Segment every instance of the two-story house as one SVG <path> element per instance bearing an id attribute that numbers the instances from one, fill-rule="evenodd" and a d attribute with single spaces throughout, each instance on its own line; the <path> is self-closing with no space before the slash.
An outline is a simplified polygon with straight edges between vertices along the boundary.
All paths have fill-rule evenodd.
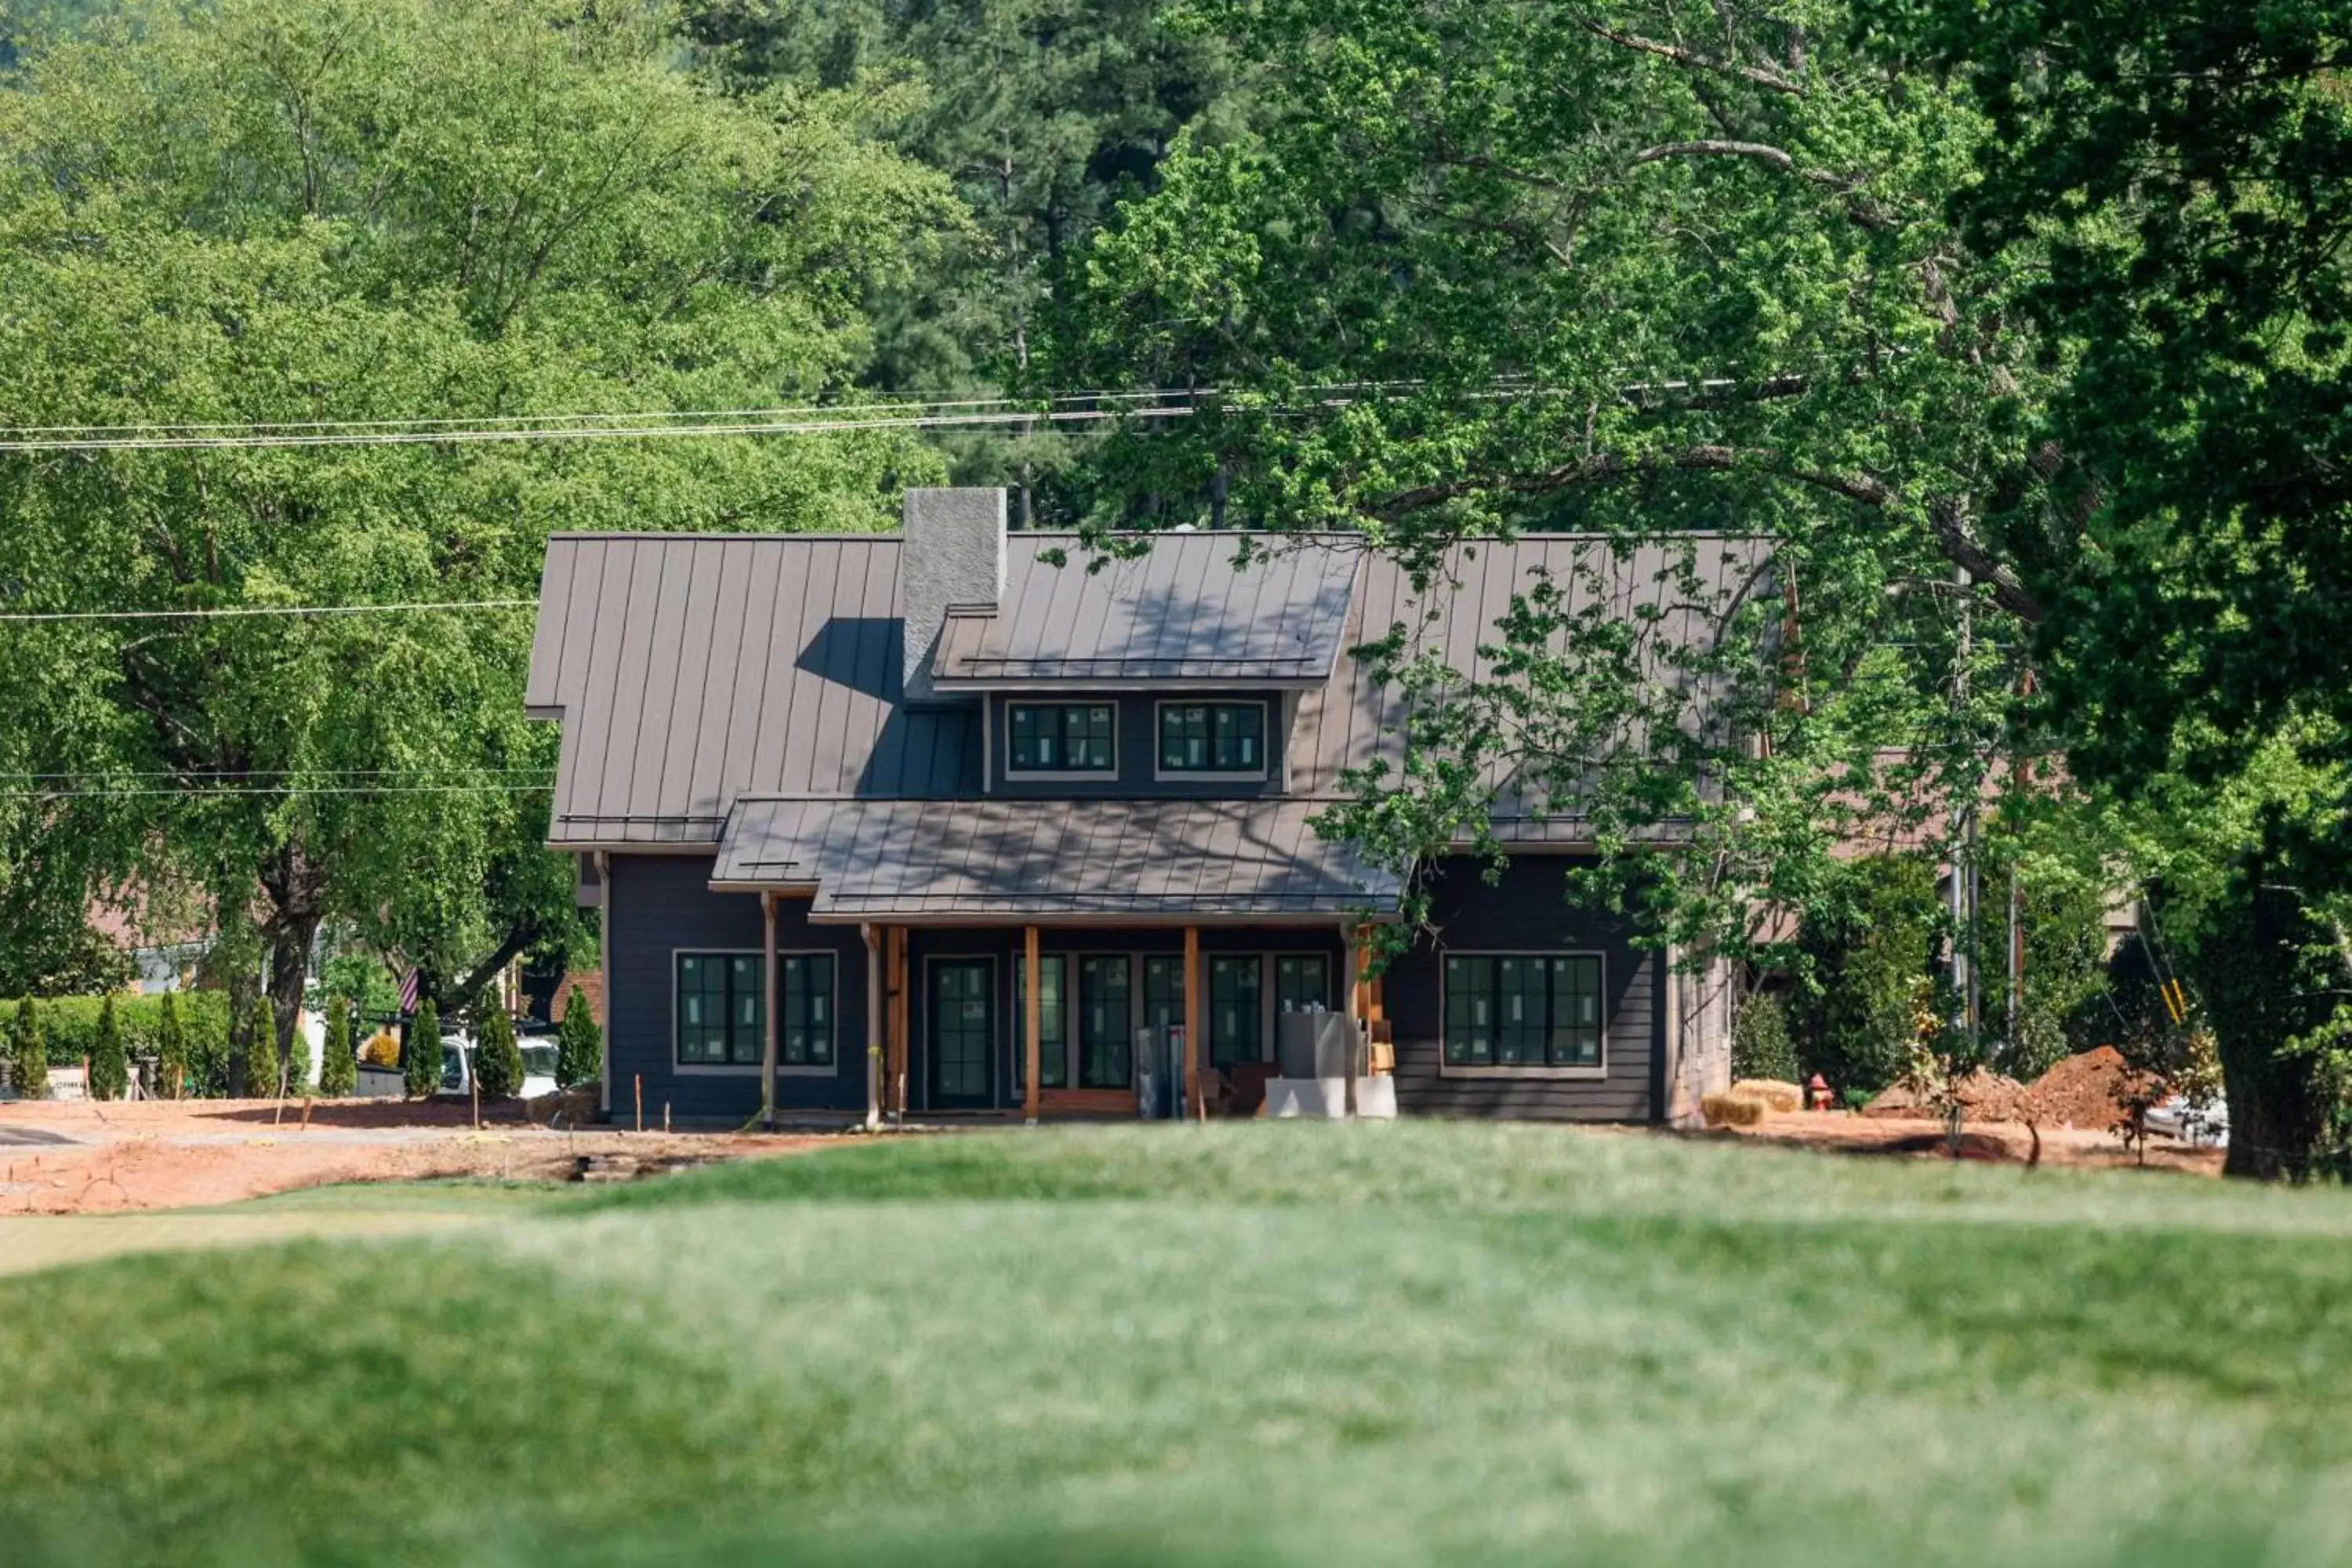
<path id="1" fill-rule="evenodd" d="M 1514 591 L 1594 542 L 1542 535 L 1463 550 L 1450 580 L 1418 596 L 1402 573 L 1350 535 L 1291 538 L 1240 568 L 1234 534 L 1166 532 L 1143 555 L 1091 571 L 1075 538 L 1006 531 L 1000 489 L 909 490 L 902 535 L 558 535 L 549 544 L 527 704 L 563 726 L 550 844 L 580 858 L 582 899 L 603 910 L 608 1110 L 745 1119 L 760 1110 L 763 1075 L 782 1112 L 1135 1113 L 1140 1074 L 1267 1062 L 1284 1014 L 1326 1008 L 1360 1019 L 1402 1114 L 1682 1121 L 1728 1075 L 1725 988 L 1634 938 L 1628 919 L 1567 902 L 1565 868 L 1590 847 L 1564 820 L 1500 824 L 1514 854 L 1497 886 L 1465 860 L 1433 866 L 1434 919 L 1377 978 L 1363 962 L 1366 922 L 1396 919 L 1401 889 L 1313 826 L 1351 769 L 1400 746 L 1400 703 L 1349 650 L 1405 620 L 1474 674 L 1478 643 Z M 1609 559 L 1628 606 L 1669 591 L 1638 553 Z M 1747 545 L 1709 541 L 1703 564 L 1728 586 L 1755 577 Z"/>

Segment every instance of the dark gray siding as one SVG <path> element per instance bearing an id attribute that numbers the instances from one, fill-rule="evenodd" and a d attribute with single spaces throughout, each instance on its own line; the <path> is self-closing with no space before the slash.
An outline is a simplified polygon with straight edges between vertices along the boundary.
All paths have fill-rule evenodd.
<path id="1" fill-rule="evenodd" d="M 1220 692 L 1108 694 L 995 694 L 991 700 L 992 792 L 1013 798 L 1087 798 L 1107 796 L 1157 798 L 1248 798 L 1285 794 L 1282 769 L 1272 767 L 1265 779 L 1160 780 L 1157 778 L 1158 703 L 1191 701 L 1263 701 L 1267 710 L 1267 743 L 1270 755 L 1282 756 L 1289 746 L 1284 694 L 1277 690 L 1232 690 Z M 1118 708 L 1117 733 L 1118 773 L 1087 779 L 1025 780 L 1009 773 L 1009 706 L 1015 702 L 1078 702 L 1108 700 Z"/>
<path id="2" fill-rule="evenodd" d="M 680 1073 L 675 1069 L 674 955 L 677 951 L 761 950 L 763 932 L 757 895 L 710 891 L 711 858 L 698 855 L 614 856 L 607 900 L 613 973 L 607 980 L 614 1119 L 624 1123 L 634 1117 L 632 1079 L 641 1074 L 648 1124 L 656 1121 L 666 1102 L 676 1118 L 749 1118 L 761 1104 L 757 1069 L 733 1074 Z M 776 1100 L 779 1109 L 864 1110 L 866 1014 L 866 952 L 857 928 L 808 924 L 807 900 L 789 899 L 778 902 L 779 950 L 830 949 L 835 953 L 835 1072 L 827 1076 L 779 1075 Z"/>
<path id="3" fill-rule="evenodd" d="M 1515 858 L 1496 887 L 1486 885 L 1476 862 L 1458 858 L 1443 863 L 1433 887 L 1434 939 L 1425 937 L 1385 973 L 1382 1002 L 1394 1031 L 1400 1111 L 1403 1114 L 1647 1121 L 1658 1101 L 1657 1070 L 1663 1059 L 1663 1011 L 1659 1002 L 1660 954 L 1631 946 L 1632 924 L 1625 917 L 1570 906 L 1565 898 L 1566 856 L 1531 855 Z M 1442 1069 L 1440 959 L 1447 948 L 1463 951 L 1557 950 L 1598 951 L 1603 954 L 1607 1007 L 1606 1078 L 1580 1079 L 1445 1077 Z"/>

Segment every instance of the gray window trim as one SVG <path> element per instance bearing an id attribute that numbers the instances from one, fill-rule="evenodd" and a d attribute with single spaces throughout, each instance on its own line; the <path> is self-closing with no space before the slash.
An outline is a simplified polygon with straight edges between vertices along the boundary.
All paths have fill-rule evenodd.
<path id="1" fill-rule="evenodd" d="M 1510 949 L 1486 947 L 1453 949 L 1442 947 L 1437 950 L 1437 984 L 1436 1045 L 1441 1078 L 1539 1080 L 1599 1080 L 1608 1078 L 1611 1057 L 1608 973 L 1608 958 L 1604 950 L 1551 947 Z M 1601 1061 L 1594 1067 L 1455 1066 L 1447 1062 L 1444 1039 L 1447 960 L 1458 957 L 1571 957 L 1594 959 L 1600 967 L 1599 1044 Z"/>
<path id="2" fill-rule="evenodd" d="M 1270 705 L 1261 697 L 1160 698 L 1153 704 L 1151 747 L 1155 782 L 1234 783 L 1265 782 L 1271 778 L 1270 764 L 1275 744 L 1275 732 Z M 1169 706 L 1257 707 L 1261 713 L 1261 763 L 1255 771 L 1192 770 L 1169 770 L 1162 766 L 1162 712 Z"/>
<path id="3" fill-rule="evenodd" d="M 1119 773 L 1120 705 L 1116 700 L 1046 698 L 1008 699 L 1003 703 L 1007 736 L 1004 750 L 1004 774 L 1008 782 L 1089 782 L 1118 781 Z M 1097 769 L 1029 769 L 1014 767 L 1012 732 L 1013 710 L 1018 707 L 1045 708 L 1107 707 L 1111 714 L 1110 765 Z"/>
<path id="4" fill-rule="evenodd" d="M 677 961 L 680 955 L 765 957 L 763 947 L 730 948 L 686 945 L 669 949 L 669 1002 L 672 1075 L 678 1077 L 759 1077 L 762 1064 L 688 1064 L 679 1060 L 679 1035 Z M 827 1066 L 778 1064 L 777 1077 L 833 1078 L 841 1075 L 845 1055 L 840 1037 L 841 1016 L 839 1009 L 843 965 L 840 952 L 832 947 L 779 948 L 775 955 L 778 960 L 793 956 L 824 956 L 832 959 L 832 981 L 828 1001 L 835 1031 L 834 1062 Z M 762 1006 L 767 1005 L 763 990 Z"/>

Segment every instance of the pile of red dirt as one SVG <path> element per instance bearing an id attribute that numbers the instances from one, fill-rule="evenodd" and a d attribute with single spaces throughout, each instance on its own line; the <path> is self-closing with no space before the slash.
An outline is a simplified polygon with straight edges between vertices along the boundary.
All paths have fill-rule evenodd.
<path id="1" fill-rule="evenodd" d="M 2147 1080 L 2113 1047 L 2104 1046 L 2061 1060 L 2025 1091 L 2025 1107 L 2042 1123 L 2099 1130 L 2107 1129 L 2126 1112 L 2123 1099 Z"/>
<path id="2" fill-rule="evenodd" d="M 1960 1080 L 1957 1089 L 1968 1120 L 1979 1121 L 2005 1121 L 2017 1120 L 2026 1089 L 2014 1079 L 1978 1068 Z M 1864 1108 L 1863 1115 L 1886 1119 L 1940 1120 L 1942 1113 L 1937 1096 L 1920 1093 L 1898 1084 L 1879 1094 Z"/>

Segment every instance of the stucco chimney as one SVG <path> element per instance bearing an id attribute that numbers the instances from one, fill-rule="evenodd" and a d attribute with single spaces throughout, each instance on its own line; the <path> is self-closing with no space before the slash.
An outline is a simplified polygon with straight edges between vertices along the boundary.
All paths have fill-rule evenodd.
<path id="1" fill-rule="evenodd" d="M 919 700 L 930 696 L 927 665 L 950 605 L 996 605 L 1002 603 L 1006 583 L 1006 491 L 1002 488 L 909 489 L 904 494 L 901 591 L 904 687 L 908 698 Z"/>

